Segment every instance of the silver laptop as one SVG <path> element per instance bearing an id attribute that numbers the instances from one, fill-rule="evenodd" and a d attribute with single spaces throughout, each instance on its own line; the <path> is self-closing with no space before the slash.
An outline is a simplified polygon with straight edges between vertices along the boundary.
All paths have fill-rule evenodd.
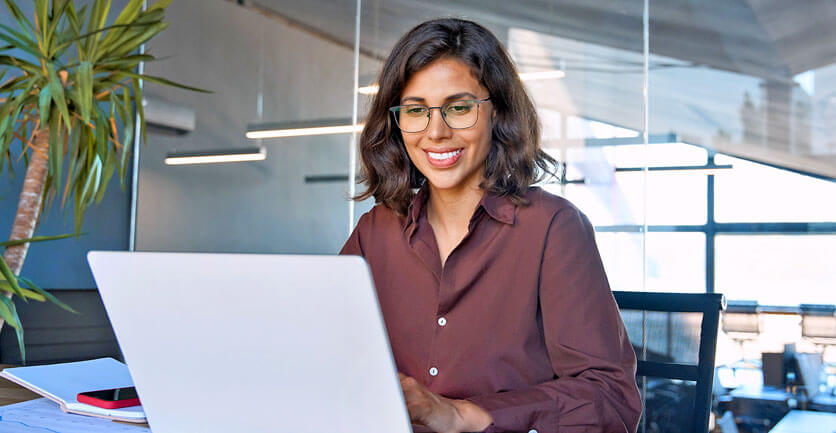
<path id="1" fill-rule="evenodd" d="M 107 312 L 154 433 L 365 432 L 407 433 L 412 432 L 368 266 L 360 257 L 319 256 L 105 252 L 93 251 L 87 256 Z"/>

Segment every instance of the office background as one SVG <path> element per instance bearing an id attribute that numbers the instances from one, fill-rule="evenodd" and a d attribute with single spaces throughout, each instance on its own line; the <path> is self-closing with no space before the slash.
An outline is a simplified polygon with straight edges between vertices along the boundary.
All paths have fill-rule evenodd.
<path id="1" fill-rule="evenodd" d="M 288 1 L 175 0 L 166 13 L 171 26 L 146 47 L 163 61 L 145 65 L 147 72 L 215 91 L 205 95 L 147 85 L 148 109 L 164 106 L 195 115 L 194 130 L 178 131 L 153 125 L 140 151 L 135 220 L 131 221 L 132 186 L 121 192 L 115 180 L 102 204 L 88 213 L 82 238 L 32 245 L 23 272 L 82 312 L 73 316 L 49 304 L 31 303 L 19 306 L 26 333 L 29 362 L 40 363 L 119 354 L 84 256 L 89 249 L 129 249 L 133 225 L 135 250 L 335 254 L 349 234 L 352 212 L 348 204 L 351 134 L 253 140 L 245 137 L 246 130 L 277 123 L 289 128 L 301 122 L 348 125 L 355 114 L 360 121 L 371 96 L 355 90 L 372 84 L 385 56 L 401 34 L 426 18 L 451 15 L 475 20 L 494 30 L 516 61 L 540 113 L 545 148 L 564 163 L 565 175 L 542 186 L 573 201 L 591 218 L 613 289 L 623 290 L 724 293 L 730 301 L 747 300 L 791 310 L 804 303 L 836 304 L 834 253 L 836 245 L 836 64 L 836 4 L 812 0 L 792 8 L 782 1 L 726 0 L 660 0 L 650 2 L 647 15 L 641 0 L 606 1 L 450 2 L 393 0 Z M 242 149 L 263 146 L 268 158 L 257 162 L 177 166 L 164 164 L 168 154 Z M 797 316 L 777 316 L 753 350 L 775 350 L 788 341 L 804 345 Z M 0 179 L 0 227 L 10 227 L 24 168 L 18 160 L 15 178 Z M 55 204 L 37 231 L 43 235 L 72 232 L 71 220 Z M 0 362 L 19 363 L 14 334 L 5 326 L 0 337 Z M 741 349 L 732 339 L 719 339 L 718 363 L 741 357 Z M 367 202 L 355 205 L 354 220 L 372 205 Z M 650 55 L 642 53 L 647 29 Z"/>

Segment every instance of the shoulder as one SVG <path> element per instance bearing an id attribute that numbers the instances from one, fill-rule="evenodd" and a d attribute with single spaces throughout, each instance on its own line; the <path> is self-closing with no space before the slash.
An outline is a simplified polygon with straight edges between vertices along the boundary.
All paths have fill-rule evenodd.
<path id="1" fill-rule="evenodd" d="M 546 238 L 558 238 L 566 240 L 571 238 L 586 239 L 594 238 L 594 226 L 582 211 L 567 199 L 550 193 L 538 187 L 530 187 L 525 197 L 529 204 L 525 206 L 517 206 L 517 220 L 529 230 L 532 228 Z"/>
<path id="2" fill-rule="evenodd" d="M 358 221 L 356 229 L 361 232 L 368 232 L 373 231 L 378 234 L 386 232 L 393 229 L 402 230 L 405 223 L 405 216 L 399 214 L 393 210 L 382 204 L 377 204 L 371 209 L 362 215 Z"/>
<path id="3" fill-rule="evenodd" d="M 360 255 L 366 257 L 371 253 L 373 254 L 376 249 L 376 245 L 385 244 L 396 239 L 402 231 L 405 219 L 392 210 L 383 205 L 378 204 L 360 217 L 357 224 L 339 254 L 348 255 Z"/>
<path id="4" fill-rule="evenodd" d="M 597 249 L 594 226 L 582 211 L 567 199 L 547 192 L 539 188 L 531 187 L 526 196 L 530 205 L 518 207 L 519 221 L 531 230 L 535 231 L 542 242 L 543 260 L 548 262 L 548 266 L 562 266 L 566 269 L 586 269 L 593 264 L 601 262 Z"/>
<path id="5" fill-rule="evenodd" d="M 565 198 L 552 194 L 539 187 L 530 187 L 525 195 L 528 205 L 518 206 L 518 214 L 522 219 L 527 220 L 553 221 L 557 216 L 577 216 L 585 219 L 584 215 L 575 205 Z"/>

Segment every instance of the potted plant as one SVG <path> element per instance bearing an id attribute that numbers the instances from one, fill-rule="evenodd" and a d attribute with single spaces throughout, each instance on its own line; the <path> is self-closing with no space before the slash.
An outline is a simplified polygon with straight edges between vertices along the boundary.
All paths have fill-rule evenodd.
<path id="1" fill-rule="evenodd" d="M 5 249 L 0 260 L 0 329 L 4 321 L 16 329 L 21 355 L 24 361 L 23 328 L 15 308 L 15 299 L 43 301 L 48 300 L 68 310 L 73 310 L 28 279 L 19 276 L 30 243 L 58 239 L 74 235 L 33 237 L 42 211 L 59 196 L 62 208 L 70 202 L 74 214 L 75 236 L 80 234 L 85 212 L 92 204 L 100 202 L 113 175 L 117 174 L 123 187 L 137 127 L 145 135 L 141 80 L 199 91 L 167 80 L 138 73 L 137 65 L 154 60 L 153 56 L 139 52 L 140 46 L 165 29 L 164 12 L 171 0 L 161 0 L 143 10 L 143 0 L 131 0 L 109 25 L 110 0 L 97 0 L 77 9 L 72 0 L 35 0 L 33 19 L 27 18 L 13 0 L 4 0 L 14 22 L 13 26 L 0 25 L 0 136 L 0 172 L 6 164 L 11 172 L 12 144 L 21 144 L 20 156 L 26 161 L 26 174 L 9 240 L 0 244 Z"/>

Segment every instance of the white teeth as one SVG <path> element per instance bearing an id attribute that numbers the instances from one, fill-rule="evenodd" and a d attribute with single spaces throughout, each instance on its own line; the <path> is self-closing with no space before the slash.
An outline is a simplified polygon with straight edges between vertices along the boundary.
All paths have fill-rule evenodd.
<path id="1" fill-rule="evenodd" d="M 430 158 L 437 160 L 445 160 L 453 157 L 461 153 L 462 149 L 459 149 L 459 150 L 451 152 L 439 153 L 431 152 L 427 152 Z"/>

